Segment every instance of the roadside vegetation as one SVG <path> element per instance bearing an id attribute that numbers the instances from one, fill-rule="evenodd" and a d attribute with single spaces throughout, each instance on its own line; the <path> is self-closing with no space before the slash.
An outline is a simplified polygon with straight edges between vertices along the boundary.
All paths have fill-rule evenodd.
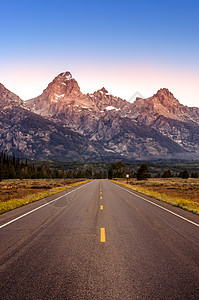
<path id="1" fill-rule="evenodd" d="M 199 161 L 172 160 L 168 161 L 160 160 L 153 162 L 113 162 L 66 162 L 44 161 L 34 161 L 25 159 L 21 160 L 14 155 L 8 156 L 3 150 L 0 155 L 0 214 L 12 209 L 32 202 L 65 190 L 85 180 L 92 179 L 103 179 L 107 178 L 111 180 L 117 179 L 118 183 L 129 187 L 134 190 L 157 199 L 193 212 L 199 214 Z M 127 173 L 129 177 L 128 182 L 125 180 Z"/>
<path id="2" fill-rule="evenodd" d="M 24 180 L 16 179 L 8 179 L 0 181 L 0 214 L 4 213 L 8 211 L 16 208 L 36 201 L 55 194 L 66 190 L 84 183 L 88 182 L 90 180 L 78 179 L 22 179 Z"/>
<path id="3" fill-rule="evenodd" d="M 162 201 L 189 211 L 199 215 L 199 179 L 195 178 L 184 179 L 180 178 L 176 178 L 172 177 L 173 178 L 151 178 L 143 180 L 137 180 L 135 177 L 129 180 L 128 185 L 126 179 L 119 178 L 112 181 L 129 188 L 133 190 Z"/>

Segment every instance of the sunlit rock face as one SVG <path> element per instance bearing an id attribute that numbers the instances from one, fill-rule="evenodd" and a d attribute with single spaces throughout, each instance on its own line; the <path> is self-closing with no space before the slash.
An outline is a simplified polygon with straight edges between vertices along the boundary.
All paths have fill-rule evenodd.
<path id="1" fill-rule="evenodd" d="M 188 151 L 195 152 L 199 152 L 199 108 L 193 107 L 188 107 L 181 104 L 168 89 L 160 89 L 156 94 L 151 97 L 147 99 L 137 99 L 132 105 L 132 109 L 134 114 L 134 118 L 138 121 L 151 127 L 155 129 L 163 135 L 168 137 L 183 148 Z"/>
<path id="2" fill-rule="evenodd" d="M 104 87 L 96 92 L 86 94 L 82 93 L 78 84 L 69 71 L 58 74 L 39 97 L 24 102 L 17 96 L 0 84 L 0 148 L 11 154 L 15 153 L 23 157 L 38 159 L 73 160 L 87 161 L 122 160 L 169 158 L 199 158 L 199 109 L 184 106 L 166 89 L 160 89 L 155 95 L 146 99 L 138 98 L 132 103 L 112 95 Z"/>
<path id="3" fill-rule="evenodd" d="M 41 95 L 26 102 L 28 107 L 33 111 L 54 121 L 70 127 L 79 132 L 86 135 L 91 134 L 97 130 L 99 121 L 107 114 L 117 116 L 118 114 L 122 116 L 131 114 L 131 104 L 126 101 L 112 95 L 104 88 L 97 91 L 92 94 L 85 94 L 81 93 L 78 83 L 72 76 L 70 72 L 65 72 L 58 75 L 48 86 Z"/>

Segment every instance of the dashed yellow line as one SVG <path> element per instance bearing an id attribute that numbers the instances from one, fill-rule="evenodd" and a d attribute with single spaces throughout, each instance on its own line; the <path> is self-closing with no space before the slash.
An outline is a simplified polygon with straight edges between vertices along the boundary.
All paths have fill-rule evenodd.
<path id="1" fill-rule="evenodd" d="M 100 242 L 105 242 L 106 241 L 105 234 L 105 228 L 100 228 Z"/>
<path id="2" fill-rule="evenodd" d="M 105 228 L 100 228 L 100 242 L 104 243 L 105 242 L 106 242 L 105 232 Z M 103 199 L 102 194 L 102 189 L 100 185 L 100 200 L 102 200 Z M 100 210 L 103 210 L 103 205 L 100 205 Z"/>

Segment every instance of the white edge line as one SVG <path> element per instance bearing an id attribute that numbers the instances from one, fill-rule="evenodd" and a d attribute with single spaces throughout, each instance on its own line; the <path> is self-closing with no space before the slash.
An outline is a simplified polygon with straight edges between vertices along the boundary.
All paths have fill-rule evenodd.
<path id="1" fill-rule="evenodd" d="M 55 199 L 50 201 L 50 202 L 44 204 L 26 213 L 8 222 L 0 226 L 0 229 L 20 219 L 40 209 L 41 208 L 42 208 L 58 200 L 63 197 L 68 195 L 73 192 L 76 191 L 81 188 L 85 186 L 90 183 L 92 182 L 87 182 L 89 183 L 84 184 L 81 186 L 61 196 Z M 45 199 L 44 197 L 43 199 Z"/>
<path id="2" fill-rule="evenodd" d="M 137 197 L 142 199 L 143 200 L 152 204 L 170 213 L 188 222 L 198 227 L 199 227 L 199 224 L 196 223 L 188 219 L 173 212 L 168 209 L 165 208 L 143 197 L 138 195 L 138 194 L 132 192 L 124 188 L 123 188 L 117 184 L 115 182 L 115 185 L 121 189 L 125 190 L 127 192 L 132 194 Z"/>

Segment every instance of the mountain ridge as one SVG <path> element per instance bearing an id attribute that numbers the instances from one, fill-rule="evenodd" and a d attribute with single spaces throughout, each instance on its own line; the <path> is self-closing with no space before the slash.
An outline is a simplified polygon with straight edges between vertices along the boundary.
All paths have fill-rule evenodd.
<path id="1" fill-rule="evenodd" d="M 82 161 L 95 160 L 113 160 L 123 159 L 127 160 L 169 158 L 176 157 L 180 158 L 199 157 L 199 108 L 190 108 L 181 104 L 167 88 L 159 89 L 153 96 L 146 99 L 138 98 L 132 103 L 110 94 L 104 87 L 93 93 L 83 94 L 76 81 L 68 71 L 59 74 L 51 81 L 41 95 L 24 102 L 16 95 L 9 91 L 2 85 L 0 85 L 0 105 L 2 109 L 0 115 L 0 122 L 3 130 L 0 136 L 0 146 L 2 150 L 18 152 L 30 158 L 69 160 L 77 159 Z M 37 150 L 32 146 L 35 142 L 38 146 L 40 140 L 41 145 Z M 20 146 L 20 139 L 23 140 L 24 146 Z M 23 128 L 24 120 L 27 120 L 25 128 Z M 10 120 L 11 126 L 7 123 L 6 118 Z M 33 135 L 32 127 L 36 128 Z M 10 137 L 14 137 L 11 144 Z M 17 135 L 17 129 L 21 134 Z M 47 136 L 45 141 L 45 133 Z"/>

